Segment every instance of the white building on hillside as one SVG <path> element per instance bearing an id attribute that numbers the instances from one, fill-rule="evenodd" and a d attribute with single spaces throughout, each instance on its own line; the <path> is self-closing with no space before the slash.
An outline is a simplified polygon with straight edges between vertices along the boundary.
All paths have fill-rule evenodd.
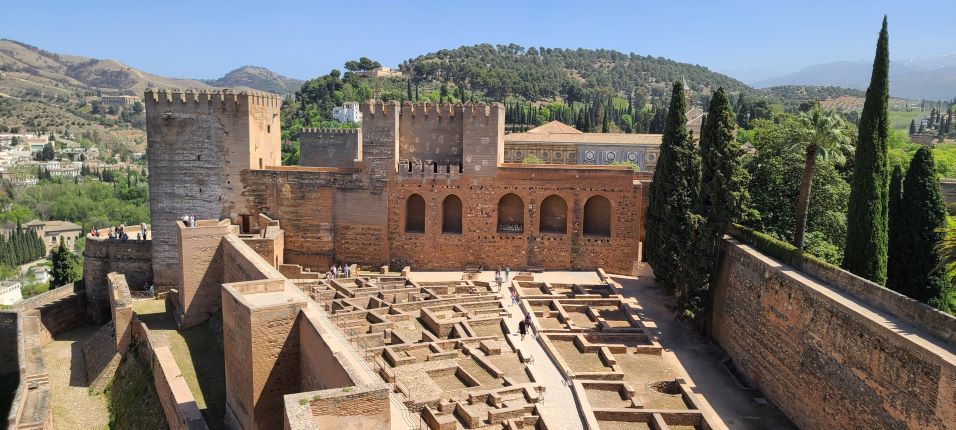
<path id="1" fill-rule="evenodd" d="M 17 281 L 0 281 L 0 304 L 5 305 L 12 305 L 23 300 L 21 287 L 21 283 Z"/>
<path id="2" fill-rule="evenodd" d="M 358 102 L 349 102 L 340 107 L 333 107 L 332 116 L 336 121 L 346 123 L 348 122 L 357 123 L 361 122 L 362 116 Z"/>

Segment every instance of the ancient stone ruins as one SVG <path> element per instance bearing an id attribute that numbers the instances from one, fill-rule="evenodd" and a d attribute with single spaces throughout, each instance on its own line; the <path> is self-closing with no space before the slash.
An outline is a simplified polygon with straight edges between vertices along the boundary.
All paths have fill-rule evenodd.
<path id="1" fill-rule="evenodd" d="M 756 251 L 738 231 L 723 239 L 712 317 L 704 336 L 675 321 L 641 257 L 645 198 L 650 176 L 614 166 L 504 164 L 504 113 L 499 105 L 420 105 L 373 102 L 363 104 L 361 130 L 306 130 L 302 135 L 301 166 L 280 166 L 280 98 L 260 93 L 147 90 L 146 97 L 152 239 L 136 242 L 87 238 L 83 280 L 36 297 L 0 313 L 0 378 L 14 388 L 7 424 L 15 429 L 62 428 L 77 412 L 63 407 L 60 384 L 95 391 L 122 384 L 127 363 L 142 363 L 154 401 L 140 402 L 138 416 L 154 416 L 173 429 L 666 429 L 785 428 L 956 429 L 956 319 L 845 272 L 817 265 L 788 266 Z M 77 339 L 65 364 L 54 357 L 49 346 L 64 338 Z M 327 274 L 331 265 L 348 268 L 348 276 Z M 519 322 L 528 318 L 529 334 L 519 334 Z M 141 298 L 150 284 L 159 297 Z M 492 270 L 504 271 L 500 287 Z"/>

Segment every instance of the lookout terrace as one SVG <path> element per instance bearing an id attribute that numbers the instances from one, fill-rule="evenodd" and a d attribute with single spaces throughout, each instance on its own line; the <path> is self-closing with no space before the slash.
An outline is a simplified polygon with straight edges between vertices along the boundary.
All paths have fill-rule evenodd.
<path id="1" fill-rule="evenodd" d="M 836 268 L 811 261 L 775 259 L 766 244 L 736 227 L 720 240 L 710 316 L 701 331 L 674 317 L 671 298 L 655 286 L 653 271 L 641 259 L 648 177 L 623 166 L 521 165 L 503 163 L 503 111 L 499 105 L 363 103 L 361 130 L 306 129 L 301 136 L 303 166 L 280 166 L 279 97 L 254 92 L 150 90 L 145 93 L 152 239 L 126 242 L 87 237 L 82 280 L 29 299 L 0 312 L 0 400 L 8 407 L 7 426 L 16 429 L 129 427 L 187 429 L 655 429 L 956 429 L 956 318 Z"/>

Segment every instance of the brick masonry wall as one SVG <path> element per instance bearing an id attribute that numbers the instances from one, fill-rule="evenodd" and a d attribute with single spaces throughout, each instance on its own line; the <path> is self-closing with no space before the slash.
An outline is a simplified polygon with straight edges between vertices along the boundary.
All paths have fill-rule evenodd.
<path id="1" fill-rule="evenodd" d="M 242 304 L 237 296 L 231 294 L 225 289 L 221 289 L 222 295 L 224 364 L 226 379 L 226 411 L 225 422 L 229 428 L 245 429 L 252 428 L 252 415 L 254 403 L 252 386 L 249 382 L 252 377 L 252 368 L 248 365 L 252 355 L 252 343 L 250 327 L 251 321 L 249 308 Z"/>
<path id="2" fill-rule="evenodd" d="M 458 164 L 462 158 L 462 139 L 463 127 L 462 107 L 449 104 L 433 104 L 427 103 L 414 106 L 411 102 L 406 102 L 401 108 L 401 114 L 399 122 L 399 160 L 432 161 L 445 164 L 450 163 Z"/>
<path id="3" fill-rule="evenodd" d="M 771 259 L 733 241 L 725 241 L 715 288 L 711 333 L 743 372 L 801 428 L 936 429 L 951 428 L 956 421 L 956 357 L 932 338 L 912 339 L 923 335 L 901 322 L 889 327 L 834 298 L 837 292 L 814 284 Z"/>
<path id="4" fill-rule="evenodd" d="M 210 314 L 220 307 L 220 291 L 225 267 L 223 260 L 222 238 L 230 233 L 230 227 L 221 223 L 202 221 L 197 227 L 187 228 L 180 222 L 176 223 L 178 235 L 177 245 L 180 250 L 177 258 L 181 260 L 178 266 L 182 268 L 180 273 L 178 302 L 178 315 L 181 327 L 189 327 L 206 320 Z"/>
<path id="5" fill-rule="evenodd" d="M 460 269 L 467 265 L 509 266 L 517 270 L 537 265 L 548 269 L 592 270 L 600 266 L 613 273 L 632 273 L 634 262 L 638 260 L 638 237 L 642 226 L 641 187 L 634 185 L 628 170 L 608 171 L 582 169 L 500 168 L 497 178 L 467 177 L 459 179 L 434 180 L 411 177 L 399 177 L 389 194 L 389 239 L 391 264 L 396 267 L 410 266 L 423 269 Z M 583 235 L 583 207 L 589 197 L 604 196 L 611 202 L 610 237 L 595 237 Z M 567 203 L 568 234 L 540 233 L 538 211 L 542 200 L 556 194 Z M 524 233 L 498 233 L 497 228 L 498 201 L 509 192 L 519 196 L 523 201 Z M 442 201 L 452 193 L 462 200 L 462 234 L 442 234 Z M 414 193 L 426 198 L 425 233 L 405 233 L 406 200 Z"/>
<path id="6" fill-rule="evenodd" d="M 190 391 L 172 354 L 168 347 L 156 347 L 153 351 L 153 358 L 152 362 L 154 381 L 154 385 L 169 426 L 170 430 L 199 430 L 208 428 L 206 423 L 197 405 L 194 397 Z"/>
<path id="7" fill-rule="evenodd" d="M 92 238 L 88 237 L 84 251 L 84 262 L 83 273 L 88 305 L 87 311 L 90 321 L 98 325 L 110 320 L 110 309 L 109 288 L 107 276 L 110 272 L 115 272 L 125 275 L 128 283 L 132 290 L 141 290 L 153 279 L 153 269 L 151 259 L 151 253 L 152 241 L 131 241 L 123 242 Z"/>
<path id="8" fill-rule="evenodd" d="M 360 159 L 361 135 L 361 129 L 343 129 L 339 130 L 327 129 L 302 130 L 299 137 L 300 147 L 300 165 L 316 167 L 353 167 L 354 160 Z"/>

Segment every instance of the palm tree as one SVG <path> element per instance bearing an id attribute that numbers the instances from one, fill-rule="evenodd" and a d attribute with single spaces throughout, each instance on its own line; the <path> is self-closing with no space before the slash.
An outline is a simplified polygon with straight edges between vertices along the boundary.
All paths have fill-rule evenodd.
<path id="1" fill-rule="evenodd" d="M 796 149 L 802 147 L 805 151 L 805 164 L 801 179 L 800 191 L 796 211 L 796 224 L 794 232 L 794 245 L 801 251 L 804 247 L 804 239 L 813 177 L 817 159 L 830 159 L 838 163 L 844 162 L 848 153 L 852 150 L 853 141 L 848 129 L 848 124 L 842 114 L 834 111 L 823 110 L 818 105 L 808 111 L 800 113 L 798 118 L 800 127 L 792 147 Z"/>

